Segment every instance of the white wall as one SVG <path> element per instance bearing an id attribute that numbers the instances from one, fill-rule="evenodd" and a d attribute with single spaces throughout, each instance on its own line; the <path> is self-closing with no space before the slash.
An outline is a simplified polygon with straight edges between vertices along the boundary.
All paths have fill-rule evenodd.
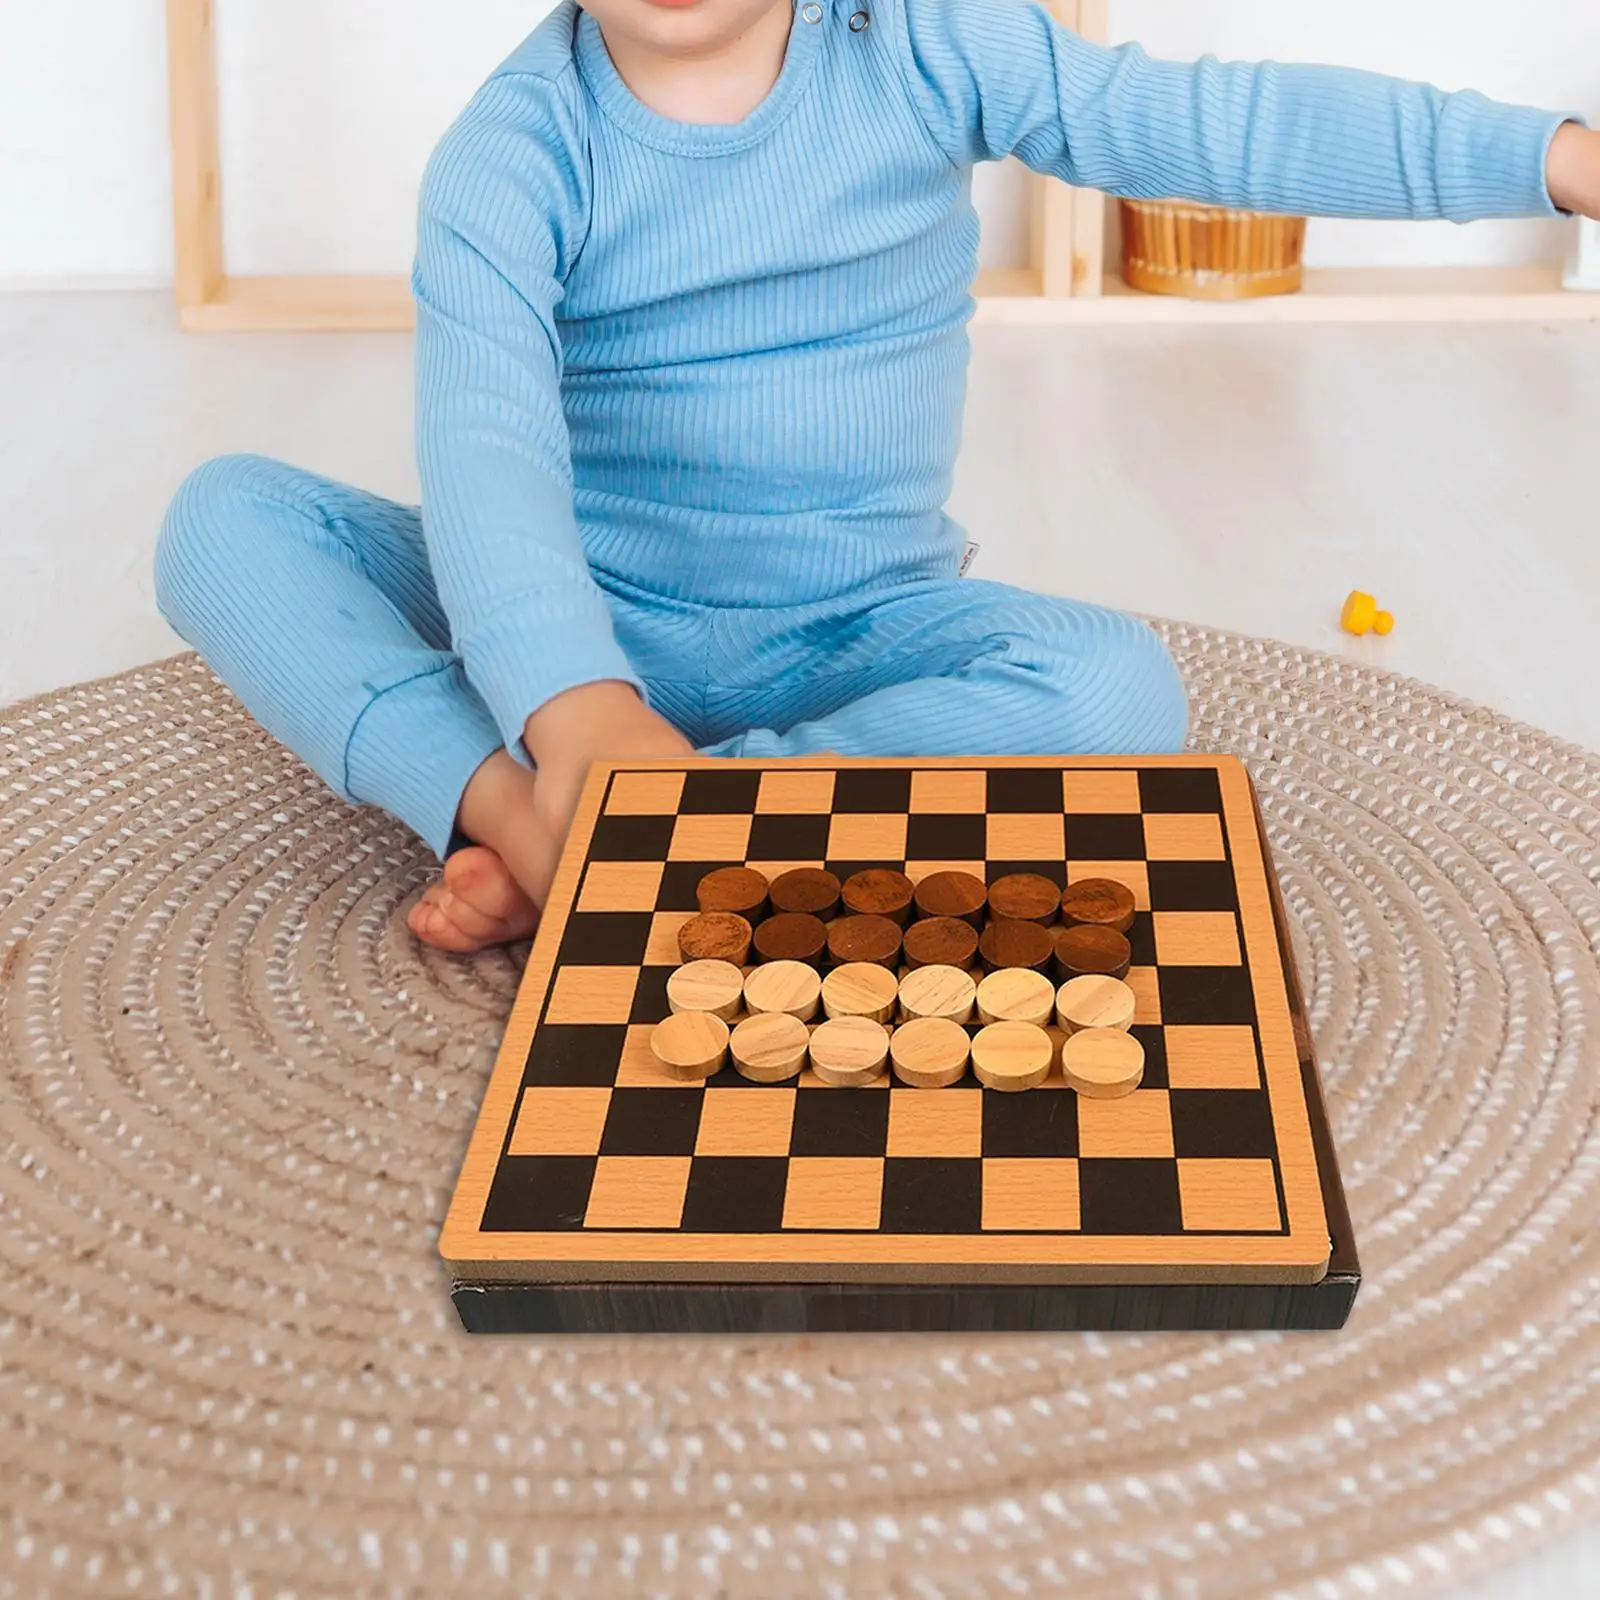
<path id="1" fill-rule="evenodd" d="M 230 266 L 242 272 L 403 271 L 409 257 L 415 183 L 430 144 L 483 75 L 550 7 L 541 0 L 217 0 L 224 110 L 225 202 Z M 171 272 L 162 0 L 0 0 L 0 281 L 163 281 Z M 1600 114 L 1600 6 L 1586 0 L 1338 0 L 1111 0 L 1114 36 L 1139 38 L 1156 54 L 1336 60 Z M 1317 223 L 1308 248 L 1316 261 L 1507 261 L 1560 256 L 1567 236 L 1561 225 L 1522 223 L 1449 226 Z M 1021 188 L 1013 173 L 990 171 L 980 181 L 990 263 L 1015 261 L 1027 245 Z M 1511 39 L 1502 20 L 1509 9 L 1518 20 Z"/>

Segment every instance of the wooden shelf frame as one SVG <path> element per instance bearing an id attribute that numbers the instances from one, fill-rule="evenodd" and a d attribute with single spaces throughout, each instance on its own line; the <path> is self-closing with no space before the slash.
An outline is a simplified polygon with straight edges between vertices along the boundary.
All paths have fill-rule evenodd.
<path id="1" fill-rule="evenodd" d="M 984 271 L 974 286 L 979 324 L 1026 325 L 1121 323 L 1250 323 L 1504 320 L 1600 320 L 1600 294 L 1562 290 L 1559 268 L 1312 270 L 1301 293 L 1228 305 L 1130 291 L 1106 264 L 1110 204 L 1105 196 L 1035 175 L 1031 180 L 1031 261 L 1026 268 Z M 409 281 L 405 276 L 234 276 L 226 270 L 222 204 L 223 184 L 214 0 L 167 0 L 177 310 L 181 328 L 191 331 L 407 331 L 415 324 Z M 1108 38 L 1108 0 L 1048 0 L 1062 23 L 1094 41 Z"/>

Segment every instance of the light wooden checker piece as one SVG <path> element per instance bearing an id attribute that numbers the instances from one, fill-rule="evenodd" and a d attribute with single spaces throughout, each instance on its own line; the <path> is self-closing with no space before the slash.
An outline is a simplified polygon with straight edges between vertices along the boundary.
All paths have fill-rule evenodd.
<path id="1" fill-rule="evenodd" d="M 1140 1086 L 1145 1066 L 1145 1051 L 1138 1039 L 1131 1034 L 1114 1029 L 1092 1027 L 1073 1032 L 1063 1043 L 1061 1054 L 1062 1073 L 1067 1083 L 1081 1095 L 1096 1099 L 1112 1099 L 1131 1094 Z"/>
<path id="2" fill-rule="evenodd" d="M 1027 1021 L 995 1021 L 982 1028 L 972 1040 L 971 1057 L 975 1074 L 986 1087 L 1004 1092 L 1018 1092 L 1037 1087 L 1047 1077 L 1054 1058 L 1055 1045 L 1043 1027 Z"/>
<path id="3" fill-rule="evenodd" d="M 1293 1325 L 1300 1290 L 1321 1289 L 1337 1187 L 1321 1111 L 1308 1046 L 1295 1043 L 1303 1012 L 1246 773 L 1231 758 L 1173 757 L 595 764 L 585 789 L 440 1241 L 468 1327 L 617 1328 L 773 1328 L 903 1326 L 897 1305 L 936 1323 L 947 1303 L 972 1327 L 1098 1325 L 1075 1285 L 1094 1285 L 1125 1326 L 1184 1326 L 1198 1302 L 1161 1296 L 1198 1281 L 1227 1326 Z M 889 1090 L 878 1067 L 880 1094 L 823 1094 L 815 1072 L 756 1089 L 729 1067 L 701 1083 L 667 1070 L 649 1046 L 654 1028 L 677 1017 L 666 992 L 678 929 L 697 908 L 695 886 L 713 870 L 743 866 L 775 879 L 790 868 L 903 871 L 915 884 L 942 870 L 1124 880 L 1136 897 L 1130 981 L 1140 997 L 1138 1036 L 1162 1029 L 1166 1074 L 1084 1119 L 1085 1150 L 1069 1125 L 1088 1096 Z M 788 1035 L 770 1070 L 790 1071 L 802 1021 L 758 1011 L 749 1020 Z M 891 1106 L 912 1099 L 951 1126 L 924 1144 Z M 1349 1277 L 1348 1233 L 1334 1232 L 1336 1266 Z M 696 1074 L 710 1064 L 705 1044 L 681 1057 Z"/>
<path id="4" fill-rule="evenodd" d="M 1126 1031 L 1131 1026 L 1137 1011 L 1137 994 L 1125 981 L 1102 975 L 1084 975 L 1069 980 L 1061 985 L 1056 998 L 1056 1017 L 1060 1025 L 1070 1033 L 1081 1029 L 1108 1028 Z"/>
<path id="5" fill-rule="evenodd" d="M 834 969 L 821 980 L 821 1001 L 826 1018 L 861 1016 L 881 1024 L 889 1023 L 893 1019 L 901 985 L 894 973 L 873 962 L 854 962 Z"/>
<path id="6" fill-rule="evenodd" d="M 768 1084 L 784 1082 L 799 1076 L 806 1063 L 811 1033 L 804 1022 L 786 1011 L 752 1014 L 739 1022 L 732 1031 L 729 1048 L 736 1071 L 753 1082 Z"/>
<path id="7" fill-rule="evenodd" d="M 909 972 L 899 983 L 899 1015 L 906 1023 L 922 1019 L 945 1019 L 957 1024 L 965 1024 L 971 1019 L 976 1004 L 977 984 L 969 973 L 956 967 L 941 964 L 922 967 Z"/>
<path id="8" fill-rule="evenodd" d="M 941 1016 L 924 1016 L 900 1025 L 892 1034 L 890 1050 L 894 1076 L 914 1088 L 933 1089 L 948 1087 L 958 1082 L 966 1073 L 971 1056 L 972 1043 L 965 1029 L 957 1022 Z"/>
<path id="9" fill-rule="evenodd" d="M 812 1069 L 820 1081 L 834 1087 L 866 1087 L 882 1076 L 889 1055 L 890 1035 L 888 1028 L 868 1018 L 857 1016 L 842 1016 L 823 1022 L 810 1036 L 810 1057 Z"/>
<path id="10" fill-rule="evenodd" d="M 815 969 L 803 962 L 783 960 L 771 962 L 756 968 L 742 982 L 743 1001 L 751 1013 L 773 1012 L 787 1013 L 804 1023 L 816 1015 L 821 999 L 822 979 Z"/>
<path id="11" fill-rule="evenodd" d="M 731 1033 L 726 1022 L 712 1012 L 679 1010 L 655 1026 L 651 1035 L 651 1048 L 664 1069 L 673 1077 L 687 1081 L 704 1080 L 719 1071 L 726 1060 Z"/>
<path id="12" fill-rule="evenodd" d="M 713 1014 L 724 1021 L 732 1021 L 740 1011 L 745 987 L 744 975 L 739 967 L 723 960 L 706 959 L 693 961 L 678 968 L 666 981 L 666 994 L 669 1006 L 673 1012 L 701 1012 Z"/>
<path id="13" fill-rule="evenodd" d="M 989 974 L 976 987 L 977 1018 L 985 1024 L 1007 1021 L 1026 1023 L 1041 1028 L 1054 1017 L 1057 987 L 1047 976 L 1028 968 L 1005 968 Z"/>

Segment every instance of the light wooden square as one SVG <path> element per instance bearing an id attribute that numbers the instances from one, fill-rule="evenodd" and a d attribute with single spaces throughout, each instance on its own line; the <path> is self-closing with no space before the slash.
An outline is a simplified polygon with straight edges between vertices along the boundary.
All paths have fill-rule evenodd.
<path id="1" fill-rule="evenodd" d="M 1166 1090 L 1139 1090 L 1117 1099 L 1078 1098 L 1078 1153 L 1084 1158 L 1171 1158 L 1174 1154 L 1169 1097 Z"/>
<path id="2" fill-rule="evenodd" d="M 939 872 L 952 871 L 966 873 L 986 882 L 987 868 L 984 860 L 909 860 L 905 863 L 904 871 L 914 884 L 920 883 L 922 879 Z"/>
<path id="3" fill-rule="evenodd" d="M 971 1091 L 928 1093 L 904 1090 L 895 1092 L 891 1098 L 886 1154 L 893 1157 L 980 1157 L 982 1150 L 982 1095 Z"/>
<path id="4" fill-rule="evenodd" d="M 640 969 L 635 966 L 573 966 L 557 968 L 546 1016 L 547 1023 L 615 1024 L 629 1022 Z"/>
<path id="5" fill-rule="evenodd" d="M 1069 859 L 1067 866 L 1067 882 L 1071 884 L 1094 878 L 1105 878 L 1121 883 L 1134 894 L 1136 911 L 1149 911 L 1151 907 L 1148 864 L 1143 860 L 1125 859 L 1103 860 Z M 1072 844 L 1069 822 L 1067 845 L 1070 854 Z"/>
<path id="6" fill-rule="evenodd" d="M 908 818 L 906 813 L 838 813 L 833 816 L 829 829 L 828 859 L 838 861 L 902 860 L 905 856 Z"/>
<path id="7" fill-rule="evenodd" d="M 1166 1026 L 1164 1033 L 1169 1085 L 1174 1089 L 1256 1089 L 1261 1087 L 1254 1028 L 1248 1026 Z"/>
<path id="8" fill-rule="evenodd" d="M 835 773 L 831 770 L 768 770 L 761 775 L 755 809 L 758 814 L 825 814 L 831 811 L 835 784 Z"/>
<path id="9" fill-rule="evenodd" d="M 1226 858 L 1221 819 L 1216 813 L 1147 813 L 1143 819 L 1147 859 L 1160 861 L 1220 861 Z"/>
<path id="10" fill-rule="evenodd" d="M 707 1089 L 704 1093 L 695 1154 L 703 1156 L 787 1156 L 789 1149 L 796 1091 L 764 1085 L 761 1089 Z"/>
<path id="11" fill-rule="evenodd" d="M 927 814 L 981 814 L 987 809 L 987 779 L 984 770 L 917 770 L 911 774 L 910 812 Z"/>
<path id="12" fill-rule="evenodd" d="M 1063 773 L 1063 809 L 1069 813 L 1094 814 L 1117 813 L 1137 813 L 1141 806 L 1138 773 L 1132 770 L 1084 770 L 1066 769 Z"/>
<path id="13" fill-rule="evenodd" d="M 1157 962 L 1163 965 L 1194 965 L 1213 966 L 1238 965 L 1242 960 L 1235 914 L 1231 912 L 1157 911 L 1153 915 Z"/>
<path id="14" fill-rule="evenodd" d="M 987 819 L 986 855 L 989 861 L 1054 861 L 1064 859 L 1066 847 L 1063 815 L 1055 813 L 990 813 Z"/>
<path id="15" fill-rule="evenodd" d="M 1153 966 L 1135 966 L 1130 968 L 1124 980 L 1133 991 L 1135 996 L 1134 1025 L 1155 1025 L 1161 1022 L 1161 1008 L 1159 987 L 1158 968 Z"/>
<path id="16" fill-rule="evenodd" d="M 1281 1225 L 1273 1162 L 1265 1159 L 1208 1159 L 1184 1158 L 1176 1163 L 1184 1228 L 1235 1232 L 1276 1231 Z"/>
<path id="17" fill-rule="evenodd" d="M 524 1089 L 507 1152 L 513 1156 L 536 1155 L 592 1156 L 598 1154 L 611 1095 L 608 1087 L 544 1086 Z"/>
<path id="18" fill-rule="evenodd" d="M 686 775 L 680 771 L 660 771 L 656 772 L 621 772 L 614 774 L 605 807 L 607 815 L 670 815 L 676 812 L 680 803 Z"/>
<path id="19" fill-rule="evenodd" d="M 691 1157 L 602 1156 L 597 1159 L 584 1225 L 591 1228 L 671 1228 L 679 1225 L 692 1163 Z"/>
<path id="20" fill-rule="evenodd" d="M 883 1161 L 878 1157 L 809 1157 L 790 1160 L 783 1219 L 785 1229 L 875 1229 L 880 1221 Z"/>
<path id="21" fill-rule="evenodd" d="M 667 858 L 673 861 L 743 861 L 747 856 L 752 819 L 749 813 L 730 814 L 685 814 L 677 816 Z"/>
<path id="22" fill-rule="evenodd" d="M 656 905 L 664 868 L 661 862 L 635 861 L 596 861 L 588 864 L 575 908 L 580 912 L 608 912 L 649 911 Z"/>
<path id="23" fill-rule="evenodd" d="M 1077 1230 L 1081 1226 L 1078 1162 L 1068 1158 L 984 1158 L 982 1165 L 982 1226 L 985 1230 L 1066 1232 Z"/>
<path id="24" fill-rule="evenodd" d="M 681 1090 L 686 1086 L 684 1080 L 670 1075 L 650 1048 L 651 1024 L 633 1024 L 628 1027 L 615 1079 L 615 1086 L 629 1088 L 669 1088 Z"/>
<path id="25" fill-rule="evenodd" d="M 698 913 L 685 911 L 660 911 L 653 915 L 643 963 L 648 966 L 679 966 L 682 962 L 677 940 L 678 931 Z"/>

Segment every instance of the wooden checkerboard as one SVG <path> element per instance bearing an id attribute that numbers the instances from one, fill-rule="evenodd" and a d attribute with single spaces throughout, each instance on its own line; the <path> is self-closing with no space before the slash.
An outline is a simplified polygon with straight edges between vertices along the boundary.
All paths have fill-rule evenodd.
<path id="1" fill-rule="evenodd" d="M 440 1239 L 468 1327 L 1327 1325 L 1344 1319 L 1358 1277 L 1295 975 L 1249 777 L 1231 757 L 714 761 L 598 766 L 590 776 Z M 1080 1099 L 1054 1069 L 1042 1088 L 1011 1096 L 980 1087 L 829 1089 L 808 1072 L 788 1085 L 754 1085 L 728 1069 L 694 1087 L 666 1075 L 648 1047 L 701 876 L 724 865 L 751 865 L 771 877 L 793 866 L 825 866 L 843 878 L 867 866 L 895 866 L 915 880 L 938 870 L 1117 879 L 1133 890 L 1133 1029 L 1147 1057 L 1141 1088 L 1120 1100 Z"/>

